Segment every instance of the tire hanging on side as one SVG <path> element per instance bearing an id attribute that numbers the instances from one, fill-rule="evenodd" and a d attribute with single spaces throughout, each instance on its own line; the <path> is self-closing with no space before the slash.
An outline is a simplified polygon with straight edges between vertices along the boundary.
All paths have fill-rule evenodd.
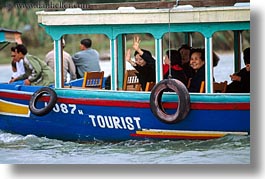
<path id="1" fill-rule="evenodd" d="M 57 101 L 57 96 L 56 92 L 52 89 L 48 87 L 45 87 L 41 88 L 35 92 L 34 93 L 31 98 L 29 102 L 29 108 L 31 112 L 32 113 L 38 116 L 42 116 L 48 114 L 52 109 Z M 36 105 L 38 101 L 44 94 L 46 94 L 50 95 L 49 100 L 46 107 L 45 105 L 44 108 L 37 109 Z"/>
<path id="2" fill-rule="evenodd" d="M 152 113 L 160 120 L 165 123 L 173 124 L 185 119 L 185 118 L 189 112 L 190 108 L 190 96 L 188 91 L 186 87 L 181 81 L 174 79 L 164 79 L 155 85 L 151 92 L 150 99 L 150 105 Z M 167 114 L 163 107 L 162 102 L 162 96 L 165 91 L 171 91 L 175 92 L 178 96 L 178 106 L 177 111 L 173 114 Z"/>

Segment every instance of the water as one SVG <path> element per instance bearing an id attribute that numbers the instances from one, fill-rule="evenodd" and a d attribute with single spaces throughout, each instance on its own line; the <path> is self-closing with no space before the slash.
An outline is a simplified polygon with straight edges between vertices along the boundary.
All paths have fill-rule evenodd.
<path id="1" fill-rule="evenodd" d="M 193 141 L 187 140 L 171 141 L 167 140 L 157 141 L 148 140 L 140 141 L 130 140 L 116 143 L 104 142 L 94 142 L 82 144 L 73 142 L 65 142 L 58 140 L 37 137 L 33 135 L 22 136 L 14 134 L 5 133 L 0 131 L 0 163 L 13 164 L 13 163 L 20 164 L 97 164 L 246 164 L 250 163 L 250 140 L 249 136 L 228 136 L 218 139 L 203 141 Z"/>
<path id="2" fill-rule="evenodd" d="M 176 141 L 163 140 L 161 141 L 146 140 L 142 141 L 136 141 L 132 140 L 115 143 L 105 142 L 94 142 L 82 144 L 73 142 L 66 142 L 58 140 L 37 137 L 33 135 L 22 136 L 20 135 L 7 133 L 0 130 L 0 163 L 5 164 L 250 164 L 250 136 L 228 136 L 218 139 L 203 141 L 182 140 Z M 215 67 L 215 77 L 216 81 L 221 81 L 225 80 L 229 81 L 229 76 L 233 71 L 233 67 L 231 64 L 231 55 L 223 55 L 219 57 L 221 59 L 217 67 Z M 1 73 L 0 82 L 7 82 L 12 73 L 9 65 L 1 65 L 0 68 Z M 110 74 L 109 62 L 102 62 L 101 67 L 105 72 L 105 76 Z"/>

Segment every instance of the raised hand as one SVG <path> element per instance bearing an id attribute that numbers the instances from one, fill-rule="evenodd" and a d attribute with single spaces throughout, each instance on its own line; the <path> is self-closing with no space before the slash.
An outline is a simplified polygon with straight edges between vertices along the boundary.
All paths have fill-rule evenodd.
<path id="1" fill-rule="evenodd" d="M 133 46 L 134 50 L 138 51 L 140 48 L 140 44 L 141 40 L 140 40 L 139 36 L 135 36 L 133 42 Z"/>
<path id="2" fill-rule="evenodd" d="M 125 56 L 126 61 L 130 62 L 131 60 L 131 51 L 132 50 L 128 49 Z"/>

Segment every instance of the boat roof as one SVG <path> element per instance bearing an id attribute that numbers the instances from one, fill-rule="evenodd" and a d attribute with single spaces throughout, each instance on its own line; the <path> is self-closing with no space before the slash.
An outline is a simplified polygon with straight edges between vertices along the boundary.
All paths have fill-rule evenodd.
<path id="1" fill-rule="evenodd" d="M 0 32 L 5 32 L 18 33 L 23 34 L 19 31 L 5 28 L 1 28 L 0 26 Z"/>
<path id="2" fill-rule="evenodd" d="M 44 25 L 50 26 L 57 25 L 104 25 L 127 24 L 159 24 L 178 23 L 200 23 L 204 22 L 208 23 L 213 22 L 239 22 L 250 21 L 250 6 L 235 6 L 213 7 L 194 7 L 190 5 L 183 5 L 167 9 L 137 9 L 133 7 L 121 7 L 115 10 L 83 10 L 78 8 L 68 9 L 61 11 L 40 11 L 36 13 L 38 16 L 38 22 Z"/>
<path id="3" fill-rule="evenodd" d="M 1 28 L 0 26 L 0 43 L 9 42 L 15 42 L 19 43 L 21 40 L 21 36 L 22 32 L 15 30 L 5 28 Z"/>

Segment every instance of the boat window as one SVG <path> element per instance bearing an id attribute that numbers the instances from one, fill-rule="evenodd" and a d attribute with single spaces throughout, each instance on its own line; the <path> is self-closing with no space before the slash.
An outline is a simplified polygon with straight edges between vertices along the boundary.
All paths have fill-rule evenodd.
<path id="1" fill-rule="evenodd" d="M 195 48 L 204 48 L 204 37 L 201 33 L 197 32 L 172 32 L 164 34 L 163 39 L 163 56 L 166 61 L 170 59 L 168 55 L 170 55 L 170 52 L 174 55 L 173 59 L 175 59 L 173 63 L 170 64 L 175 66 L 171 67 L 171 77 L 179 80 L 189 88 L 193 77 L 194 71 L 190 66 L 190 50 L 188 49 Z M 169 75 L 168 65 L 164 62 L 163 67 L 163 79 L 167 79 Z M 177 60 L 179 55 L 181 61 Z M 169 51 L 170 48 L 172 51 Z"/>
<path id="2" fill-rule="evenodd" d="M 110 65 L 111 67 L 110 56 L 110 41 L 106 35 L 102 34 L 68 34 L 63 37 L 65 41 L 65 46 L 64 50 L 70 54 L 72 56 L 76 53 L 80 51 L 80 41 L 87 38 L 91 39 L 92 43 L 92 48 L 98 51 L 100 59 L 100 65 L 101 71 L 104 71 L 104 77 L 103 84 L 102 88 L 104 89 L 106 88 L 104 87 L 109 88 L 109 86 L 105 86 L 106 83 L 108 83 L 108 78 L 109 78 L 111 74 L 111 70 Z M 68 73 L 67 77 L 68 83 L 64 86 L 67 87 L 69 86 L 74 87 L 82 87 L 83 79 L 84 78 L 79 78 L 75 80 L 70 80 L 70 76 Z"/>
<path id="3" fill-rule="evenodd" d="M 205 37 L 199 32 L 193 32 L 191 33 L 192 37 L 192 47 L 199 48 L 204 48 L 205 42 Z"/>
<path id="4" fill-rule="evenodd" d="M 133 45 L 133 41 L 134 37 L 139 36 L 140 40 L 141 40 L 140 45 L 141 48 L 144 49 L 149 50 L 154 57 L 155 55 L 155 40 L 153 36 L 151 35 L 153 34 L 145 33 L 141 33 L 139 34 L 127 34 L 125 35 L 126 41 L 126 47 L 125 51 L 126 50 L 130 48 L 132 50 L 133 50 L 132 45 Z"/>
<path id="5" fill-rule="evenodd" d="M 219 59 L 218 63 L 216 63 L 215 62 L 213 72 L 214 70 L 214 78 L 216 82 L 220 82 L 225 81 L 231 82 L 229 76 L 229 75 L 233 73 L 234 69 L 233 60 L 234 62 L 234 38 L 233 31 L 220 31 L 213 34 L 213 50 L 218 57 Z"/>
<path id="6" fill-rule="evenodd" d="M 170 34 L 168 33 L 164 34 L 163 39 L 163 50 L 165 53 L 165 50 L 169 48 L 169 46 L 170 44 L 170 48 L 177 49 L 183 44 L 185 44 L 189 43 L 188 40 L 189 37 L 188 34 L 180 32 L 170 32 Z M 169 39 L 171 43 L 169 44 Z"/>
<path id="7" fill-rule="evenodd" d="M 186 44 L 187 44 L 192 47 L 200 48 L 204 48 L 204 36 L 199 32 L 170 32 L 170 34 L 168 33 L 164 34 L 163 37 L 163 51 L 164 51 L 169 48 L 169 37 L 170 39 L 170 48 L 177 49 L 181 47 L 181 45 Z"/>
<path id="8" fill-rule="evenodd" d="M 242 41 L 242 48 L 243 50 L 249 47 L 250 47 L 250 30 L 246 30 L 242 31 L 242 38 L 243 36 Z"/>
<path id="9" fill-rule="evenodd" d="M 231 83 L 230 75 L 236 72 L 235 69 L 235 65 L 239 63 L 240 65 L 239 67 L 240 69 L 244 67 L 243 56 L 241 51 L 240 58 L 240 60 L 237 59 L 234 46 L 239 46 L 240 49 L 240 44 L 235 44 L 235 42 L 237 43 L 241 43 L 240 41 L 235 40 L 235 31 L 220 31 L 213 34 L 213 50 L 219 58 L 219 62 L 215 64 L 214 63 L 214 68 L 213 70 L 214 74 L 214 78 L 216 82 L 220 82 L 227 81 L 229 85 L 229 83 Z M 242 32 L 237 32 L 242 34 L 242 47 L 242 51 L 246 48 L 250 46 L 250 39 L 249 37 L 250 35 L 249 31 L 244 31 Z"/>
<path id="10" fill-rule="evenodd" d="M 154 60 L 155 59 L 156 61 L 155 46 L 155 40 L 153 36 L 151 34 L 147 33 L 143 33 L 139 34 L 127 34 L 123 36 L 125 44 L 124 54 L 123 62 L 125 62 L 124 64 L 124 68 L 123 75 L 121 80 L 119 80 L 119 89 L 126 89 L 127 91 L 131 89 L 124 88 L 125 79 L 124 81 L 124 79 L 128 70 L 138 70 L 138 67 L 134 67 L 134 65 L 133 64 L 128 62 L 125 58 L 127 50 L 130 49 L 131 51 L 130 56 L 131 54 L 131 61 L 134 63 L 136 60 L 134 56 L 135 51 L 133 47 L 134 39 L 135 37 L 139 37 L 140 41 L 140 48 L 146 50 L 150 52 Z M 138 84 L 133 88 L 133 90 L 137 89 L 137 91 L 145 91 L 146 82 L 147 82 L 151 79 L 151 75 L 147 72 L 151 69 L 148 68 L 147 70 L 139 71 L 139 72 L 144 75 L 136 75 L 139 76 L 144 76 L 143 78 L 139 79 L 138 78 L 140 85 L 140 88 Z M 119 70 L 119 75 L 123 74 L 121 73 L 123 72 Z M 155 72 L 154 74 L 154 81 L 155 79 Z M 122 85 L 120 84 L 123 83 Z"/>

